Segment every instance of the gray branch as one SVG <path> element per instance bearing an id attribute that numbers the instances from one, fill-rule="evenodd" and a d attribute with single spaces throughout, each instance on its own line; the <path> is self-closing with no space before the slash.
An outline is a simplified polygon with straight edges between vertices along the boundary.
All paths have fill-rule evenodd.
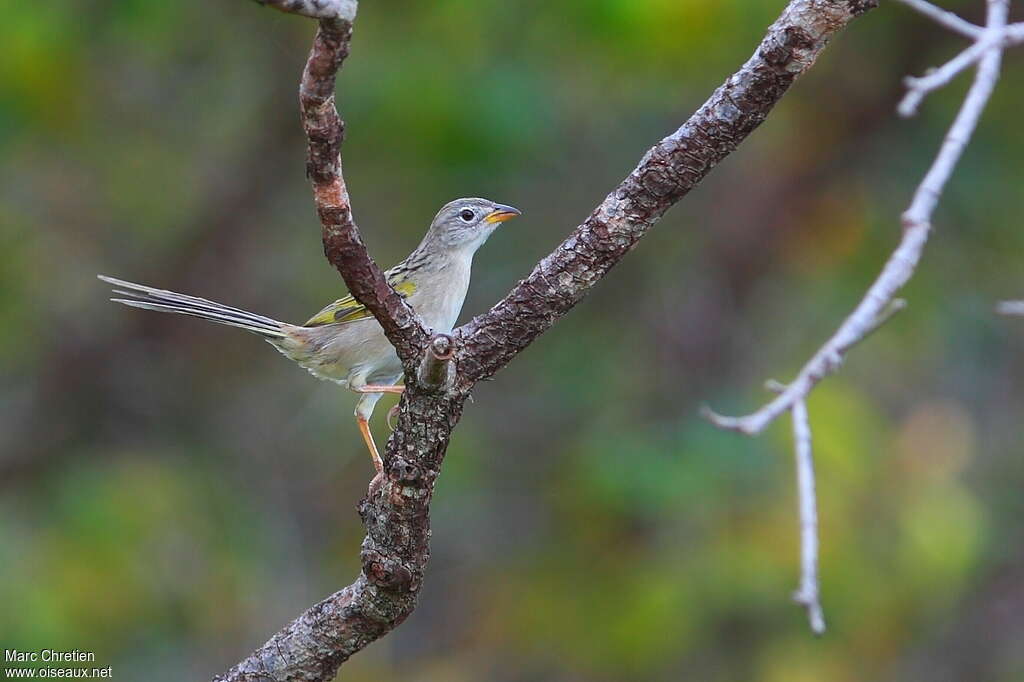
<path id="1" fill-rule="evenodd" d="M 357 0 L 256 0 L 259 4 L 266 5 L 285 12 L 322 20 L 343 20 L 351 23 L 355 18 L 357 10 Z"/>
<path id="2" fill-rule="evenodd" d="M 812 632 L 817 635 L 823 635 L 826 628 L 823 611 L 820 602 L 820 592 L 818 576 L 818 525 L 816 492 L 811 431 L 805 402 L 801 401 L 792 406 L 792 415 L 798 490 L 801 548 L 801 576 L 799 588 L 793 596 L 795 602 L 805 607 Z"/>
<path id="3" fill-rule="evenodd" d="M 681 127 L 647 151 L 636 167 L 553 252 L 543 259 L 501 302 L 457 331 L 464 344 L 459 361 L 462 377 L 470 383 L 494 374 L 574 306 L 637 244 L 668 210 L 700 182 L 715 165 L 731 153 L 762 122 L 798 76 L 811 67 L 830 39 L 854 18 L 876 5 L 876 0 L 792 0 L 773 24 L 753 55 Z"/>
<path id="4" fill-rule="evenodd" d="M 793 599 L 806 607 L 812 630 L 817 634 L 824 632 L 825 624 L 820 602 L 817 575 L 817 518 L 810 428 L 806 406 L 807 397 L 819 381 L 839 368 L 848 351 L 882 325 L 906 304 L 895 295 L 914 274 L 931 230 L 931 217 L 997 83 L 1003 49 L 1016 40 L 1007 27 L 1008 0 L 988 0 L 987 26 L 977 31 L 965 30 L 960 19 L 954 20 L 922 0 L 906 2 L 943 25 L 975 37 L 975 44 L 934 74 L 932 81 L 922 86 L 923 78 L 910 84 L 918 89 L 914 98 L 908 97 L 901 105 L 901 114 L 908 105 L 915 107 L 925 94 L 945 83 L 966 66 L 979 61 L 975 79 L 934 160 L 915 192 L 909 206 L 902 216 L 903 238 L 864 297 L 831 338 L 820 348 L 789 385 L 771 384 L 779 395 L 756 412 L 742 417 L 725 417 L 705 408 L 704 415 L 719 427 L 754 436 L 786 411 L 792 413 L 800 500 L 802 581 Z M 998 312 L 1012 313 L 1016 306 L 1004 302 Z"/>
<path id="5" fill-rule="evenodd" d="M 725 417 L 705 408 L 704 415 L 717 426 L 749 435 L 757 435 L 773 421 L 805 398 L 821 380 L 839 368 L 847 352 L 879 326 L 879 321 L 886 318 L 898 292 L 914 274 L 931 231 L 931 217 L 947 183 L 973 133 L 998 80 L 1004 42 L 988 40 L 988 36 L 1002 33 L 1006 26 L 1007 0 L 989 0 L 988 24 L 986 30 L 977 40 L 986 42 L 986 51 L 979 63 L 975 79 L 932 164 L 914 193 L 911 203 L 902 216 L 903 235 L 901 240 L 878 276 L 856 308 L 843 322 L 835 334 L 821 347 L 780 395 L 754 413 L 740 417 Z"/>
<path id="6" fill-rule="evenodd" d="M 1003 301 L 997 304 L 996 308 L 996 312 L 1003 315 L 1024 316 L 1024 300 L 1018 300 L 1014 301 Z"/>

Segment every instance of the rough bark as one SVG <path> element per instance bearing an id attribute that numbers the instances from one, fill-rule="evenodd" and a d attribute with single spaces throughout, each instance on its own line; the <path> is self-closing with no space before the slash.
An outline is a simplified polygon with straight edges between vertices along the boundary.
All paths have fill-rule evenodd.
<path id="1" fill-rule="evenodd" d="M 855 17 L 874 6 L 877 2 L 792 1 L 771 28 L 752 57 L 734 74 L 681 127 L 649 150 L 628 177 L 549 255 L 499 303 L 458 331 L 465 344 L 458 360 L 463 381 L 474 382 L 492 375 L 575 305 L 625 256 L 658 220 L 760 124 L 796 78 L 812 65 L 831 37 Z"/>
<path id="2" fill-rule="evenodd" d="M 362 573 L 352 584 L 311 608 L 218 680 L 331 680 L 346 659 L 402 622 L 415 607 L 429 553 L 429 505 L 451 433 L 461 415 L 464 400 L 476 382 L 495 373 L 584 297 L 588 290 L 612 268 L 665 213 L 760 124 L 799 74 L 809 68 L 832 36 L 855 17 L 877 4 L 874 0 L 792 0 L 751 58 L 680 128 L 648 151 L 635 169 L 552 254 L 548 256 L 498 304 L 454 333 L 455 382 L 421 382 L 419 369 L 428 338 L 414 314 L 392 290 L 367 254 L 355 226 L 340 169 L 342 126 L 333 105 L 333 76 L 347 52 L 352 23 L 344 19 L 322 20 L 304 75 L 301 99 L 310 147 L 309 172 L 324 232 L 325 251 L 354 294 L 373 311 L 406 363 L 406 388 L 397 425 L 384 451 L 384 476 L 375 479 L 359 509 L 368 533 L 362 547 Z M 307 9 L 311 2 L 282 2 L 271 3 L 287 12 L 291 3 Z M 428 357 L 426 376 L 434 377 L 437 367 Z"/>
<path id="3" fill-rule="evenodd" d="M 429 505 L 451 432 L 461 415 L 465 394 L 428 393 L 412 384 L 386 452 L 384 476 L 376 479 L 358 509 L 368 532 L 361 549 L 362 572 L 352 584 L 310 608 L 226 674 L 214 678 L 215 682 L 316 681 L 332 680 L 338 669 L 349 657 L 396 627 L 413 611 L 429 557 Z"/>
<path id="4" fill-rule="evenodd" d="M 312 183 L 316 208 L 321 224 L 324 249 L 327 259 L 340 273 L 353 296 L 373 313 L 397 351 L 407 369 L 414 367 L 427 340 L 427 334 L 415 313 L 388 283 L 384 274 L 370 256 L 354 221 L 349 194 L 343 177 L 340 151 L 344 135 L 344 124 L 335 108 L 334 94 L 336 73 L 347 56 L 352 33 L 352 21 L 344 19 L 322 19 L 319 25 L 301 81 L 300 102 L 303 124 L 308 140 L 307 175 Z"/>

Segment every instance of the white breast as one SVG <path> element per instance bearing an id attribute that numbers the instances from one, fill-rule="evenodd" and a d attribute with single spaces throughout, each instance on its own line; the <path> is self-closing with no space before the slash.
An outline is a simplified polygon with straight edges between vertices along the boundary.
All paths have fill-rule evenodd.
<path id="1" fill-rule="evenodd" d="M 471 259 L 454 259 L 443 268 L 435 272 L 424 275 L 416 290 L 408 299 L 410 305 L 421 317 L 427 327 L 439 332 L 450 332 L 458 320 L 468 289 L 471 271 Z"/>

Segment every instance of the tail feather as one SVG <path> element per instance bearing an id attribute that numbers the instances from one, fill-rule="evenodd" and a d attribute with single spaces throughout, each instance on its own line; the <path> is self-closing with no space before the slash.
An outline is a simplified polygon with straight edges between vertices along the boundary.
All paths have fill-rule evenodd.
<path id="1" fill-rule="evenodd" d="M 128 298 L 114 298 L 110 300 L 133 307 L 157 311 L 195 316 L 208 321 L 240 328 L 257 334 L 269 339 L 285 337 L 282 323 L 267 317 L 205 299 L 133 283 L 99 274 L 99 279 L 116 287 L 114 293 Z"/>

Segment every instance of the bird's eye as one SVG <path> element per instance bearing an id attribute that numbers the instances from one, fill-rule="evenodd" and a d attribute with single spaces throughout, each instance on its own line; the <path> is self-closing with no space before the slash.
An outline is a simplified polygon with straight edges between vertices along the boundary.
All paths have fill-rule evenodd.
<path id="1" fill-rule="evenodd" d="M 472 221 L 475 216 L 474 212 L 468 209 L 464 209 L 460 214 L 460 217 L 463 221 L 468 222 Z"/>

